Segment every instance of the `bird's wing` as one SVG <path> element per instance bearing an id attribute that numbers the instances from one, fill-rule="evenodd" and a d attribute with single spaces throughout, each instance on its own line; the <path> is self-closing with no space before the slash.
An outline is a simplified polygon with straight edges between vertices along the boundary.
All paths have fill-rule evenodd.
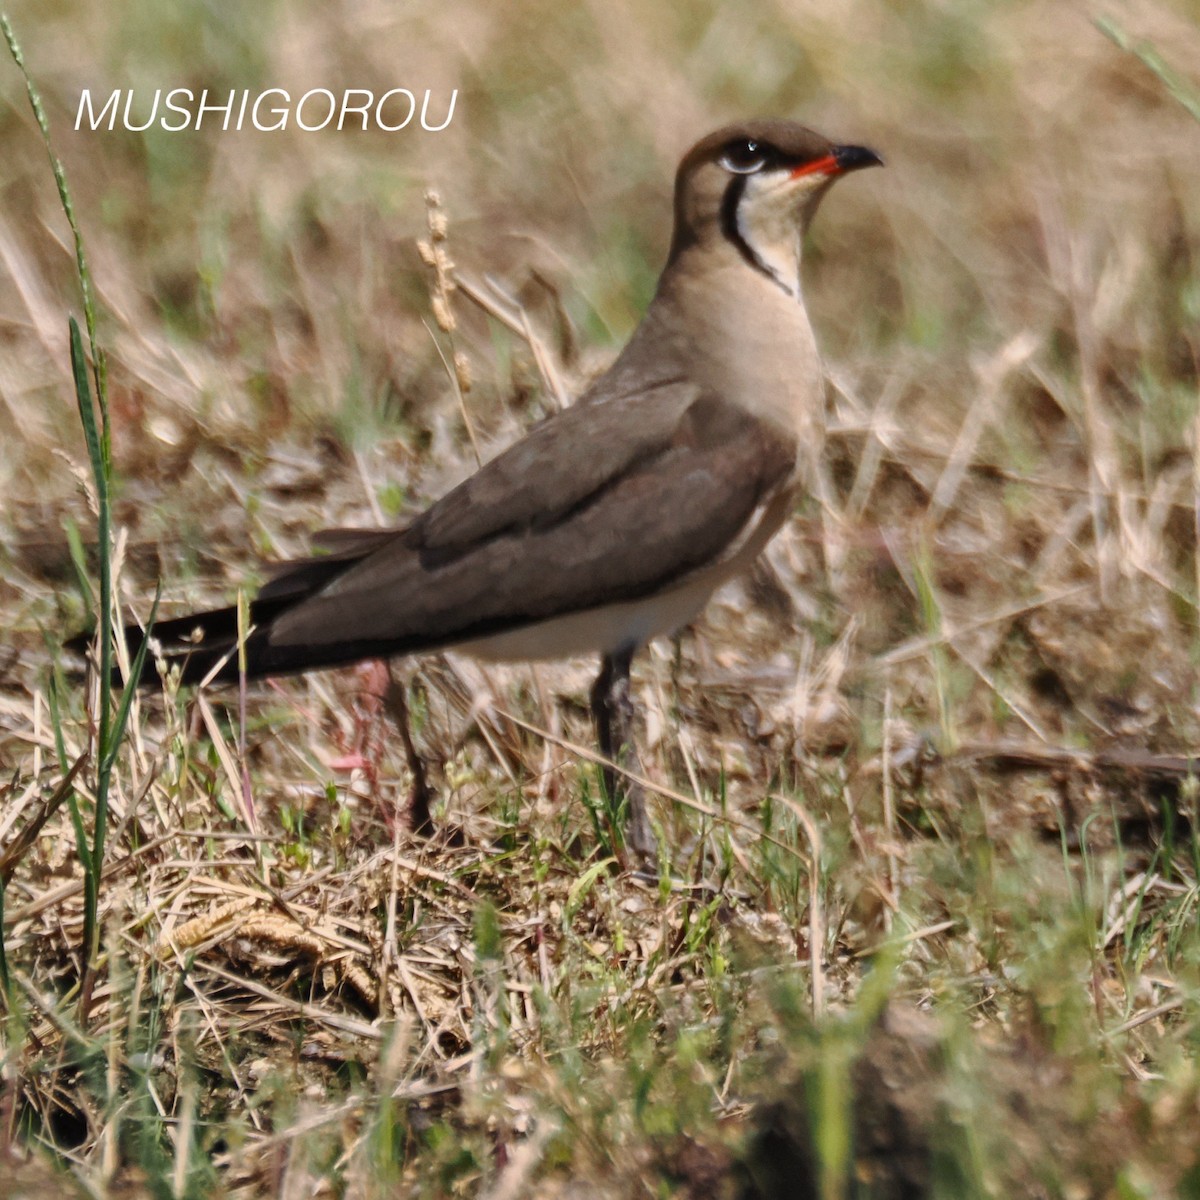
<path id="1" fill-rule="evenodd" d="M 443 497 L 414 522 L 413 532 L 427 566 L 455 559 L 493 537 L 557 521 L 647 456 L 661 451 L 699 394 L 698 386 L 679 379 L 667 379 L 654 388 L 633 393 L 591 397 L 537 424 L 521 439 Z"/>
<path id="2" fill-rule="evenodd" d="M 304 669 L 295 656 L 310 655 L 309 665 L 435 648 L 577 612 L 655 594 L 732 553 L 761 510 L 793 477 L 797 448 L 785 435 L 731 404 L 679 382 L 633 398 L 573 408 L 544 423 L 429 510 L 406 531 L 347 569 L 317 594 L 284 611 L 269 627 L 263 671 Z"/>

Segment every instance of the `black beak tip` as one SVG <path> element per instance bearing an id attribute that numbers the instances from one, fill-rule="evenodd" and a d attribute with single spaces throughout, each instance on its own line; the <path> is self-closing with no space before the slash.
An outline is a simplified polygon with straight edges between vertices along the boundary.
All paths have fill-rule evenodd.
<path id="1" fill-rule="evenodd" d="M 874 166 L 884 166 L 884 161 L 881 156 L 874 151 L 866 147 L 854 145 L 842 145 L 833 147 L 833 155 L 840 171 L 845 172 L 862 169 Z"/>

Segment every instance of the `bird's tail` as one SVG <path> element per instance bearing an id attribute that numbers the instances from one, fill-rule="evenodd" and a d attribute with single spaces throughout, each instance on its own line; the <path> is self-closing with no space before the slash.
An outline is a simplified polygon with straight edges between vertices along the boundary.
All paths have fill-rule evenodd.
<path id="1" fill-rule="evenodd" d="M 340 665 L 361 656 L 350 642 L 330 648 L 327 658 L 312 646 L 281 646 L 270 643 L 269 625 L 285 611 L 310 597 L 401 530 L 330 530 L 318 535 L 317 543 L 329 552 L 276 566 L 275 575 L 248 604 L 248 635 L 241 639 L 237 605 L 155 622 L 149 633 L 150 642 L 135 684 L 148 685 L 158 681 L 160 664 L 169 669 L 178 666 L 181 684 L 234 683 L 244 674 L 251 679 Z M 148 634 L 141 625 L 129 624 L 122 631 L 129 663 L 135 663 Z M 68 649 L 85 656 L 95 634 L 89 633 L 75 636 L 65 644 Z M 125 683 L 119 668 L 114 669 L 114 682 Z"/>
<path id="2" fill-rule="evenodd" d="M 249 633 L 239 648 L 238 607 L 232 606 L 198 613 L 153 624 L 148 632 L 139 624 L 127 624 L 122 631 L 129 664 L 136 664 L 148 635 L 150 643 L 142 660 L 140 674 L 132 682 L 145 686 L 158 682 L 160 669 L 178 668 L 181 684 L 196 684 L 207 681 L 225 683 L 237 681 L 244 666 L 246 677 L 251 679 L 274 673 L 287 673 L 285 665 L 274 670 L 267 663 L 272 657 L 264 625 L 288 604 L 272 604 L 256 601 L 249 606 Z M 66 643 L 67 649 L 86 655 L 95 635 L 90 633 L 76 636 Z M 113 665 L 114 683 L 125 683 L 120 667 Z"/>

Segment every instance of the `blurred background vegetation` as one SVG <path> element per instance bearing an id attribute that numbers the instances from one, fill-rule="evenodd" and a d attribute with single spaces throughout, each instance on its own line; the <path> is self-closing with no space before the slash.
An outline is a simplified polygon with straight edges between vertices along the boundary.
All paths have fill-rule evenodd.
<path id="1" fill-rule="evenodd" d="M 417 241 L 427 236 L 428 189 L 449 221 L 448 249 L 465 277 L 495 280 L 521 307 L 572 392 L 610 361 L 641 315 L 668 246 L 672 169 L 694 138 L 750 114 L 786 115 L 879 151 L 888 169 L 843 183 L 815 223 L 806 261 L 806 293 L 831 376 L 834 434 L 822 504 L 813 503 L 742 590 L 724 596 L 686 638 L 646 656 L 647 768 L 659 782 L 743 813 L 788 850 L 662 806 L 669 842 L 696 880 L 719 880 L 694 897 L 607 875 L 580 798 L 596 785 L 586 765 L 504 717 L 505 712 L 589 745 L 582 665 L 481 674 L 462 663 L 419 667 L 411 682 L 424 748 L 440 766 L 442 815 L 464 840 L 403 852 L 421 856 L 429 893 L 401 904 L 404 952 L 440 980 L 440 1002 L 389 975 L 387 802 L 404 797 L 402 755 L 366 748 L 359 677 L 291 683 L 251 705 L 248 744 L 237 752 L 261 808 L 266 852 L 253 841 L 170 843 L 153 868 L 108 893 L 112 987 L 90 1028 L 71 1032 L 45 997 L 69 995 L 77 918 L 66 832 L 28 849 L 8 893 L 6 938 L 30 988 L 8 1001 L 3 1150 L 44 1186 L 12 1135 L 53 1148 L 94 1194 L 1198 1196 L 1196 787 L 1187 764 L 1199 738 L 1200 18 L 1191 2 L 15 2 L 8 9 L 70 180 L 108 349 L 123 597 L 142 616 L 161 577 L 172 609 L 230 598 L 264 558 L 301 554 L 313 529 L 393 520 L 433 499 L 474 466 L 470 433 L 501 445 L 553 406 L 528 342 L 456 294 L 452 334 L 435 321 Z M 80 308 L 70 237 L 15 67 L 0 70 L 0 764 L 9 834 L 28 799 L 56 785 L 47 716 L 48 663 L 85 608 L 74 587 L 65 526 L 90 533 L 65 315 Z M 155 955 L 159 934 L 243 888 L 297 889 L 314 911 L 355 924 L 382 994 L 397 987 L 385 1054 L 356 1025 L 318 1070 L 287 1006 L 254 1017 L 254 991 L 229 982 L 209 993 Z M 433 91 L 445 132 L 73 130 L 80 92 L 154 88 Z M 181 706 L 144 703 L 136 719 L 114 865 L 159 834 L 245 832 L 233 772 Z M 200 956 L 274 992 L 372 1018 L 390 1007 L 210 939 Z M 444 363 L 457 353 L 472 377 L 461 405 Z M 83 744 L 83 705 L 67 703 L 67 744 Z M 235 712 L 206 726 L 247 741 Z"/>

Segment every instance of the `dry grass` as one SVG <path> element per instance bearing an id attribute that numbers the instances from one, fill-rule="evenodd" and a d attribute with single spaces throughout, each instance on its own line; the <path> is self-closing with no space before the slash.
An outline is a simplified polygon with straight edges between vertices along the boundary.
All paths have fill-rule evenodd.
<path id="1" fill-rule="evenodd" d="M 84 620 L 63 524 L 92 536 L 64 331 L 78 293 L 53 183 L 14 71 L 0 72 L 5 173 L 0 211 L 0 623 L 0 853 L 8 966 L 0 1147 L 19 1195 L 62 1194 L 52 1161 L 87 1195 L 297 1196 L 1155 1196 L 1200 1194 L 1196 786 L 1188 757 L 1197 748 L 1199 162 L 1196 123 L 1150 68 L 1097 30 L 1091 5 L 698 4 L 676 12 L 639 3 L 395 8 L 370 0 L 346 10 L 19 6 L 12 13 L 76 196 L 109 347 L 121 598 L 141 616 L 162 577 L 165 613 L 232 596 L 263 558 L 300 553 L 314 528 L 395 519 L 433 499 L 486 455 L 602 367 L 637 320 L 664 252 L 673 160 L 695 134 L 743 112 L 785 112 L 883 151 L 889 170 L 845 183 L 822 212 L 808 259 L 808 294 L 830 369 L 834 435 L 825 484 L 748 581 L 722 594 L 693 629 L 638 661 L 644 755 L 671 859 L 657 883 L 620 874 L 588 751 L 588 663 L 490 669 L 448 656 L 405 665 L 418 742 L 438 777 L 440 837 L 415 843 L 394 819 L 409 784 L 372 667 L 260 687 L 244 705 L 226 694 L 140 699 L 117 773 L 102 902 L 104 952 L 92 994 L 80 994 L 81 885 L 48 692 L 57 645 Z M 79 88 L 128 85 L 460 87 L 459 119 L 439 136 L 72 134 Z M 515 330 L 455 292 L 439 325 L 420 254 L 430 184 L 450 221 L 447 249 L 464 278 L 500 281 Z M 1123 7 L 1119 21 L 1198 88 L 1200 25 L 1182 3 Z M 61 688 L 64 761 L 82 756 L 91 737 L 82 685 Z"/>

